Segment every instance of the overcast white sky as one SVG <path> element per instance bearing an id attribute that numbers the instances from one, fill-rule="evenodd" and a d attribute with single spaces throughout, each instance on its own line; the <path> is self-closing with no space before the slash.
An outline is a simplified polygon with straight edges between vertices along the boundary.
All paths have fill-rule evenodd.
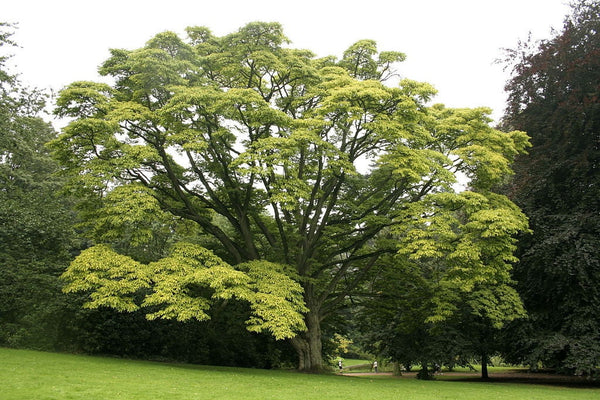
<path id="1" fill-rule="evenodd" d="M 493 118 L 499 118 L 504 107 L 505 95 L 503 88 L 509 74 L 493 61 L 502 56 L 501 48 L 514 48 L 519 39 L 525 39 L 530 31 L 535 38 L 548 38 L 552 27 L 560 29 L 564 17 L 569 11 L 568 0 L 361 0 L 300 0 L 296 1 L 276 0 L 194 0 L 105 0 L 101 1 L 69 0 L 6 0 L 0 9 L 0 21 L 19 24 L 14 38 L 21 46 L 12 61 L 23 82 L 32 86 L 57 90 L 76 80 L 100 80 L 96 69 L 107 57 L 109 48 L 137 49 L 155 34 L 167 30 L 182 34 L 186 26 L 206 26 L 218 35 L 227 34 L 252 21 L 281 22 L 294 47 L 310 49 L 319 56 L 332 55 L 340 56 L 348 46 L 360 39 L 375 39 L 380 50 L 397 50 L 407 54 L 407 61 L 399 65 L 399 73 L 404 77 L 431 83 L 440 91 L 435 100 L 451 107 L 467 107 L 486 106 L 494 110 Z"/>

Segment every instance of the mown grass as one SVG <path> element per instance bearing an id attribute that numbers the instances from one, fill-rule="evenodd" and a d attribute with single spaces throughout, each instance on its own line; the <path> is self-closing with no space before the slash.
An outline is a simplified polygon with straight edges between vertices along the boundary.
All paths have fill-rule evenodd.
<path id="1" fill-rule="evenodd" d="M 106 399 L 116 400 L 163 399 L 278 399 L 294 400 L 319 399 L 335 400 L 360 399 L 402 399 L 406 400 L 453 399 L 467 400 L 474 399 L 525 399 L 534 400 L 591 399 L 600 398 L 600 389 L 504 383 L 444 381 L 421 381 L 411 378 L 397 378 L 389 376 L 350 377 L 335 375 L 312 375 L 286 371 L 273 371 L 188 365 L 184 364 L 160 363 L 8 349 L 0 349 L 0 398 L 4 400 L 25 399 L 83 399 L 87 400 Z"/>

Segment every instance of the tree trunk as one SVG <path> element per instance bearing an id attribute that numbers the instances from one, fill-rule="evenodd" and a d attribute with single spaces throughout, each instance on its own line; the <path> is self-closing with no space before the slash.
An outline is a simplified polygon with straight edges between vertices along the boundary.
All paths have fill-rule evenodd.
<path id="1" fill-rule="evenodd" d="M 394 361 L 393 364 L 393 375 L 396 376 L 402 376 L 402 372 L 401 369 L 400 364 L 398 361 Z"/>
<path id="2" fill-rule="evenodd" d="M 292 339 L 291 343 L 295 349 L 298 355 L 298 368 L 300 371 L 317 373 L 326 370 L 323 364 L 322 349 L 322 340 L 319 314 L 312 310 L 307 313 L 305 320 L 307 327 L 307 331 L 300 334 Z"/>
<path id="3" fill-rule="evenodd" d="M 481 356 L 481 378 L 485 380 L 489 379 L 488 370 L 488 356 L 486 352 L 484 351 Z"/>
<path id="4" fill-rule="evenodd" d="M 433 379 L 433 375 L 430 371 L 426 362 L 422 363 L 421 364 L 421 369 L 417 374 L 417 379 L 426 380 L 431 380 Z"/>

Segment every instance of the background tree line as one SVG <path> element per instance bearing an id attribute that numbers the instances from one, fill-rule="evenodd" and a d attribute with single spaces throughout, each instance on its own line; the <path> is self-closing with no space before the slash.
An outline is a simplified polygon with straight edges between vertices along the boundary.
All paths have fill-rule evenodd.
<path id="1" fill-rule="evenodd" d="M 514 178 L 505 185 L 505 172 L 470 168 L 472 195 L 448 196 L 445 189 L 431 197 L 424 196 L 432 186 L 429 152 L 439 141 L 393 155 L 380 163 L 388 166 L 369 176 L 353 175 L 345 155 L 353 148 L 356 156 L 393 142 L 392 131 L 412 132 L 398 143 L 426 141 L 421 130 L 458 132 L 475 125 L 476 136 L 488 131 L 483 114 L 435 107 L 425 110 L 419 102 L 431 95 L 426 87 L 404 85 L 403 93 L 389 92 L 371 82 L 384 80 L 392 63 L 402 59 L 401 53 L 379 53 L 368 40 L 351 47 L 337 66 L 330 60 L 310 61 L 310 55 L 278 49 L 282 36 L 275 25 L 250 25 L 238 33 L 218 39 L 205 30 L 190 30 L 194 50 L 173 37 L 159 35 L 138 51 L 115 50 L 102 68 L 120 83 L 113 89 L 78 82 L 58 98 L 59 111 L 86 123 L 70 127 L 69 139 L 82 149 L 92 131 L 106 153 L 84 167 L 97 172 L 76 185 L 56 173 L 60 168 L 43 145 L 57 136 L 40 115 L 45 102 L 39 91 L 26 89 L 2 66 L 0 213 L 0 341 L 3 345 L 180 359 L 193 362 L 266 367 L 297 363 L 296 356 L 310 368 L 332 348 L 327 340 L 346 328 L 366 349 L 405 364 L 464 364 L 500 353 L 509 361 L 555 368 L 571 373 L 595 374 L 599 364 L 598 271 L 598 43 L 598 1 L 577 2 L 561 31 L 542 43 L 525 43 L 509 54 L 514 77 L 506 84 L 509 100 L 502 131 L 526 131 L 533 143 L 528 156 L 516 156 Z M 247 302 L 232 302 L 224 294 L 240 289 L 234 285 L 214 289 L 202 277 L 184 287 L 197 299 L 217 297 L 205 311 L 209 321 L 181 320 L 185 304 L 174 298 L 172 320 L 147 321 L 144 314 L 161 312 L 162 302 L 125 314 L 106 308 L 82 309 L 86 295 L 64 294 L 59 278 L 76 256 L 96 243 L 107 243 L 117 253 L 145 266 L 175 257 L 169 251 L 181 241 L 208 249 L 227 263 L 256 259 L 253 253 L 270 262 L 301 261 L 292 277 L 303 286 L 305 301 L 319 322 L 299 343 L 276 341 L 271 335 L 247 332 L 245 321 L 256 317 L 255 297 L 242 293 Z M 159 129 L 151 136 L 145 135 L 159 123 L 179 133 L 169 145 L 183 144 L 184 154 L 204 154 L 196 171 L 212 171 L 202 178 L 206 198 L 192 194 L 190 177 L 161 153 Z M 247 170 L 234 172 L 224 168 L 237 156 L 233 138 L 211 119 L 220 113 L 259 138 L 238 164 Z M 308 114 L 315 119 L 322 111 L 331 121 L 331 133 L 363 140 L 352 147 L 329 148 L 310 135 L 312 120 L 293 126 Z M 230 88 L 252 88 L 260 97 L 245 91 L 243 98 L 217 97 L 214 87 L 203 92 L 182 91 L 175 99 L 163 88 L 206 78 Z M 506 275 L 514 260 L 497 249 L 513 249 L 512 235 L 522 229 L 517 209 L 490 191 L 491 187 L 512 199 L 529 218 L 531 231 L 520 236 L 514 270 Z M 145 287 L 131 292 L 105 295 L 103 305 L 142 304 L 153 289 Z M 146 189 L 101 194 L 102 177 L 144 181 Z M 108 134 L 116 122 L 134 134 L 127 148 L 114 142 Z M 407 101 L 416 106 L 412 123 L 364 118 L 408 112 Z M 84 165 L 54 139 L 63 166 L 76 170 Z M 194 109 L 204 120 L 193 121 L 190 106 L 199 107 L 208 100 L 221 103 L 218 111 Z M 190 139 L 190 124 L 215 133 L 203 142 Z M 246 178 L 262 174 L 265 192 L 255 194 Z M 267 139 L 277 125 L 282 133 L 291 127 L 305 135 Z M 369 122 L 381 137 L 360 136 L 360 124 Z M 481 265 L 479 274 L 456 275 L 458 266 Z M 318 193 L 302 187 L 301 177 L 323 184 Z M 257 211 L 266 200 L 275 205 L 275 218 Z M 131 149 L 142 139 L 152 145 L 156 154 Z M 303 222 L 315 241 L 306 241 L 294 227 Z M 259 39 L 251 53 L 236 53 L 247 40 Z M 3 25 L 2 46 L 10 45 L 10 26 Z M 288 116 L 257 106 L 262 101 L 275 105 Z M 312 108 L 329 95 L 334 103 Z M 477 248 L 477 254 L 466 252 L 457 243 Z M 159 206 L 151 202 L 145 190 L 152 189 Z M 174 75 L 157 74 L 165 64 Z M 344 237 L 344 232 L 354 225 L 363 227 Z M 201 65 L 187 51 L 201 53 Z M 293 197 L 312 199 L 305 204 L 295 203 Z M 269 318 L 263 314 L 259 323 L 268 328 Z M 316 150 L 321 158 L 303 162 Z M 336 197 L 330 212 L 322 205 Z M 288 253 L 277 250 L 301 242 Z M 327 80 L 348 92 L 333 91 Z M 236 202 L 256 196 L 239 209 Z M 443 147 L 458 146 L 446 137 Z M 360 312 L 347 319 L 349 307 Z M 412 195 L 418 202 L 397 201 Z M 503 235 L 491 233 L 494 227 L 503 228 Z M 272 293 L 257 288 L 254 296 Z M 249 64 L 227 64 L 236 58 Z M 298 157 L 293 167 L 284 161 Z M 115 257 L 105 252 L 105 264 Z"/>

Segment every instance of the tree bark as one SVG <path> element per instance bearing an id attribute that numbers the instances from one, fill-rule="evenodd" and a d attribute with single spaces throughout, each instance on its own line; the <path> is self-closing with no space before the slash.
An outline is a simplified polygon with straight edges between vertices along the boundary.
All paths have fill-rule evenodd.
<path id="1" fill-rule="evenodd" d="M 307 313 L 305 320 L 308 330 L 290 340 L 298 355 L 298 370 L 305 372 L 319 373 L 325 370 L 323 363 L 322 350 L 322 342 L 320 322 L 320 318 L 317 312 L 312 310 Z"/>
<path id="2" fill-rule="evenodd" d="M 396 376 L 402 376 L 402 371 L 400 365 L 401 364 L 397 361 L 394 361 L 393 364 L 393 375 Z"/>
<path id="3" fill-rule="evenodd" d="M 489 380 L 488 369 L 488 356 L 486 352 L 484 350 L 481 355 L 481 378 L 485 380 Z"/>

